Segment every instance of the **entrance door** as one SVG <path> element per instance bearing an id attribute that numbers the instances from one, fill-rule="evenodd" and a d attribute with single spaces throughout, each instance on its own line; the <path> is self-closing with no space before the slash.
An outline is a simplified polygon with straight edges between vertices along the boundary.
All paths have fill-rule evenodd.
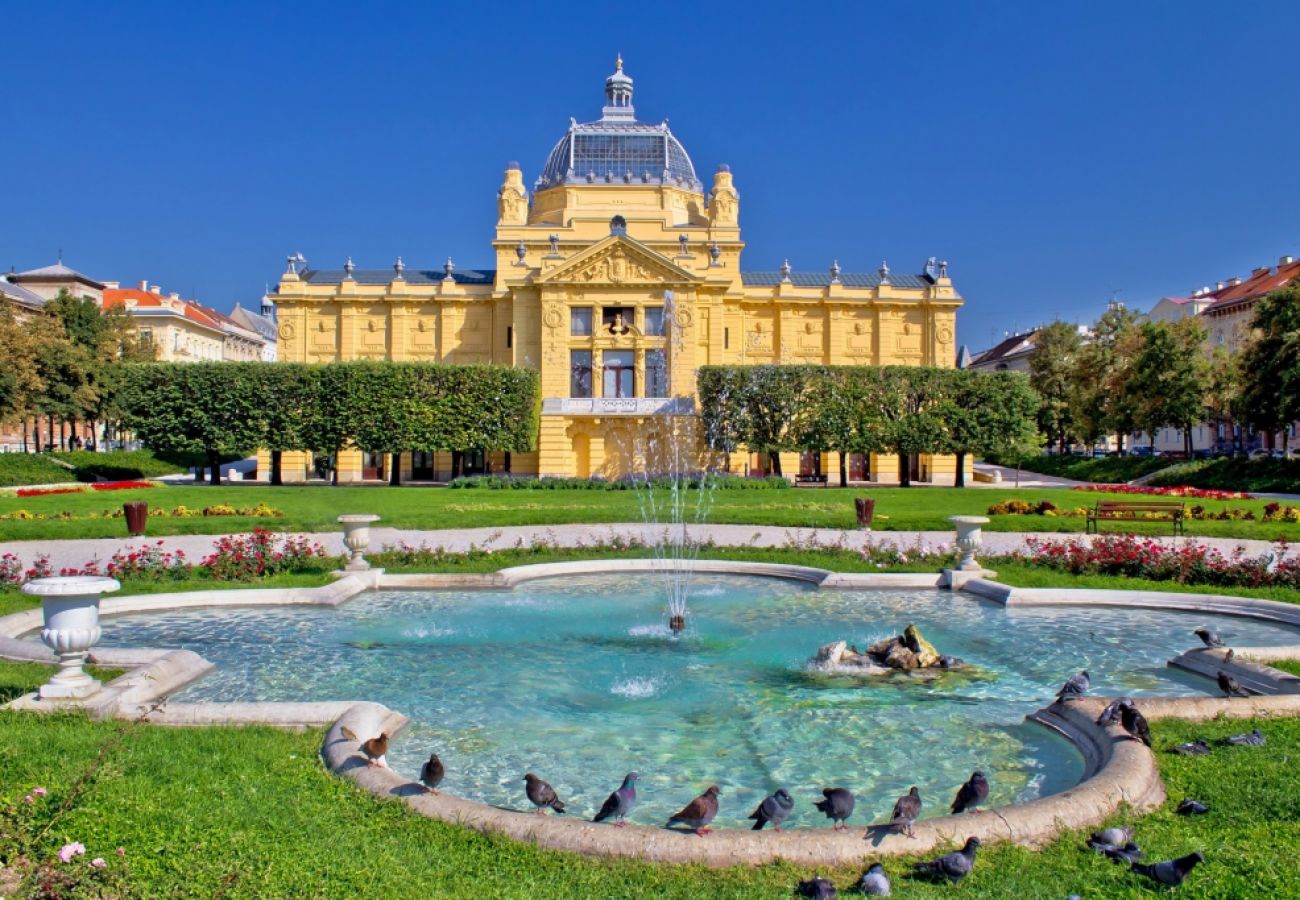
<path id="1" fill-rule="evenodd" d="M 463 452 L 463 474 L 467 476 L 474 475 L 481 475 L 486 473 L 485 458 L 484 450 L 478 449 L 468 450 Z"/>
<path id="2" fill-rule="evenodd" d="M 821 476 L 821 455 L 819 451 L 809 450 L 805 450 L 800 452 L 800 476 Z"/>
<path id="3" fill-rule="evenodd" d="M 848 466 L 848 477 L 850 481 L 860 482 L 869 480 L 869 472 L 867 458 L 866 454 L 860 453 L 854 453 L 849 455 Z"/>
<path id="4" fill-rule="evenodd" d="M 430 481 L 434 480 L 433 463 L 433 456 L 431 452 L 418 451 L 412 453 L 412 467 L 411 480 Z"/>
<path id="5" fill-rule="evenodd" d="M 749 476 L 759 478 L 765 478 L 769 474 L 770 468 L 770 464 L 769 455 L 765 452 L 751 453 L 750 460 Z"/>
<path id="6" fill-rule="evenodd" d="M 362 458 L 362 480 L 381 480 L 385 478 L 385 454 L 381 453 L 365 451 Z"/>

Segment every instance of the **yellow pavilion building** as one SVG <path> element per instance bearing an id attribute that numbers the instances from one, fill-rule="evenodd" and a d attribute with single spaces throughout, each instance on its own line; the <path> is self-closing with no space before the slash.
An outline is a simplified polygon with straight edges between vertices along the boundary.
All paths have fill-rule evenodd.
<path id="1" fill-rule="evenodd" d="M 381 479 L 397 464 L 404 480 L 438 480 L 481 471 L 547 476 L 614 477 L 663 468 L 667 451 L 658 439 L 667 429 L 687 436 L 687 468 L 705 463 L 695 426 L 695 374 L 701 365 L 794 363 L 953 366 L 956 310 L 962 305 L 943 264 L 931 257 L 920 274 L 893 273 L 883 261 L 875 272 L 853 275 L 831 262 L 823 272 L 741 270 L 740 195 L 728 166 L 720 164 L 706 189 L 687 152 L 667 125 L 637 121 L 632 103 L 633 85 L 620 60 L 605 84 L 606 101 L 599 121 L 569 124 L 529 191 L 520 164 L 508 163 L 498 193 L 492 268 L 460 268 L 450 259 L 434 270 L 406 267 L 400 258 L 388 269 L 313 270 L 300 256 L 292 257 L 276 289 L 280 361 L 317 363 L 361 359 L 525 366 L 539 370 L 543 398 L 538 450 L 510 455 L 467 448 L 458 454 L 414 452 L 392 458 L 346 451 L 337 462 L 340 481 Z M 840 463 L 835 453 L 782 454 L 782 472 L 837 482 Z M 901 461 L 889 455 L 852 456 L 848 468 L 850 481 L 896 482 Z M 904 461 L 915 480 L 952 483 L 953 458 L 921 456 Z M 771 464 L 764 454 L 733 453 L 724 464 L 738 474 L 763 475 Z M 311 470 L 306 454 L 284 454 L 283 479 L 303 480 Z M 269 473 L 264 453 L 259 477 Z"/>

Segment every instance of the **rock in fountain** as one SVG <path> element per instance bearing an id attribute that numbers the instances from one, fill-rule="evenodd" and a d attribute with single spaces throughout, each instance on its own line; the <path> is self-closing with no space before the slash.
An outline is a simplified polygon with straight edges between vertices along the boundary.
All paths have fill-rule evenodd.
<path id="1" fill-rule="evenodd" d="M 948 670 L 961 667 L 964 663 L 960 659 L 940 654 L 920 633 L 915 625 L 909 624 L 902 634 L 880 641 L 863 651 L 848 645 L 846 641 L 838 641 L 822 646 L 810 662 L 810 669 L 838 674 L 883 675 L 896 671 L 910 671 L 928 669 Z"/>

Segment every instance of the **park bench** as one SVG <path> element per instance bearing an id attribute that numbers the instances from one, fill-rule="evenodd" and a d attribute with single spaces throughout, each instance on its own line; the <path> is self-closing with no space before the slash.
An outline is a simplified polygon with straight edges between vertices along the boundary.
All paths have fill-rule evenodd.
<path id="1" fill-rule="evenodd" d="M 807 475 L 801 474 L 796 476 L 796 484 L 817 484 L 825 486 L 828 482 L 828 476 L 824 474 L 809 474 Z"/>
<path id="2" fill-rule="evenodd" d="M 1166 501 L 1099 501 L 1094 509 L 1087 512 L 1086 533 L 1100 533 L 1099 529 L 1101 521 L 1117 520 L 1122 521 L 1168 521 L 1172 523 L 1173 535 L 1177 536 L 1184 533 L 1185 508 L 1183 503 Z"/>

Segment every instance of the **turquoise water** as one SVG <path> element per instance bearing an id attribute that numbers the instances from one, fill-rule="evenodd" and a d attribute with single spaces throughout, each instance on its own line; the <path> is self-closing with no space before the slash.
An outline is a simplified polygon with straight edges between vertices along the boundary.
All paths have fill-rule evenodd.
<path id="1" fill-rule="evenodd" d="M 1214 684 L 1169 670 L 1164 661 L 1197 643 L 1191 629 L 1208 623 L 1237 644 L 1295 643 L 1296 631 L 1248 619 L 1152 611 L 1077 608 L 1010 610 L 951 593 L 932 591 L 821 591 L 784 580 L 697 575 L 690 598 L 691 628 L 678 640 L 663 628 L 663 588 L 650 574 L 542 579 L 509 591 L 377 591 L 331 609 L 297 607 L 171 612 L 106 619 L 102 644 L 185 647 L 217 663 L 217 671 L 175 696 L 188 701 L 367 699 L 408 714 L 412 723 L 393 743 L 387 761 L 411 779 L 433 749 L 448 767 L 445 791 L 505 807 L 525 808 L 522 775 L 529 770 L 548 780 L 575 813 L 590 817 L 628 770 L 642 773 L 635 822 L 659 824 L 712 782 L 723 788 L 720 826 L 739 826 L 767 792 L 784 785 L 797 800 L 789 825 L 826 825 L 811 804 L 825 786 L 847 786 L 859 796 L 854 822 L 880 821 L 911 784 L 919 785 L 928 815 L 940 815 L 974 767 L 989 773 L 993 803 L 1027 800 L 1076 784 L 1082 764 L 1069 744 L 1022 717 L 1049 702 L 1065 678 L 1086 666 L 1098 693 L 1145 695 L 1214 692 Z M 942 651 L 966 659 L 971 668 L 926 679 L 901 676 L 865 681 L 809 675 L 804 664 L 821 644 L 843 638 L 862 646 L 900 631 L 912 622 Z"/>

